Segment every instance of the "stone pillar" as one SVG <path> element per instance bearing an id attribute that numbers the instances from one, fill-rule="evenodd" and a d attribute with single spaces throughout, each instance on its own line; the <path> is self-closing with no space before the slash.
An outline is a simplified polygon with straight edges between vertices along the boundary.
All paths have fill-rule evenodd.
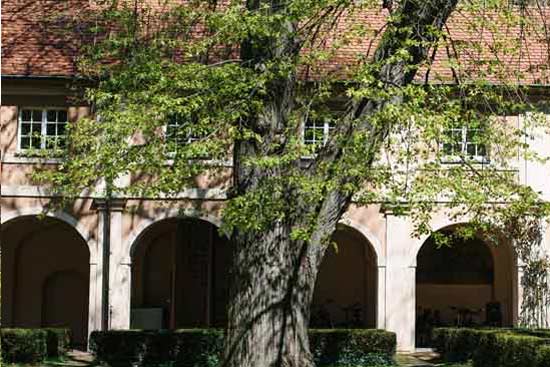
<path id="1" fill-rule="evenodd" d="M 110 222 L 110 250 L 109 273 L 109 291 L 108 295 L 109 301 L 109 329 L 130 329 L 130 324 L 131 279 L 131 260 L 122 240 L 122 213 L 126 202 L 122 200 L 111 200 L 109 204 Z"/>
<path id="2" fill-rule="evenodd" d="M 109 200 L 96 200 L 93 202 L 103 216 L 103 261 L 105 278 L 103 282 L 104 290 L 103 294 L 105 299 L 103 303 L 104 307 L 104 329 L 129 329 L 130 325 L 131 269 L 131 263 L 126 248 L 122 241 L 122 214 L 125 204 L 125 200 L 115 199 Z"/>
<path id="3" fill-rule="evenodd" d="M 95 257 L 90 259 L 89 309 L 88 326 L 88 335 L 94 331 L 106 330 L 107 321 L 106 296 L 106 292 L 107 288 L 105 283 L 108 278 L 107 269 L 105 265 L 108 261 L 108 256 L 105 252 L 106 248 L 108 251 L 108 212 L 103 201 L 94 200 L 91 209 L 97 211 L 98 216 L 97 237 Z"/>
<path id="4" fill-rule="evenodd" d="M 390 212 L 386 211 L 386 244 L 387 248 L 386 269 L 386 317 L 385 324 L 387 330 L 395 332 L 397 336 L 397 350 L 410 352 L 415 350 L 416 296 L 416 268 L 415 253 L 416 240 L 411 237 L 413 227 L 406 217 L 395 216 Z"/>
<path id="5" fill-rule="evenodd" d="M 379 329 L 386 329 L 386 266 L 378 266 L 378 271 L 377 278 L 378 276 L 377 289 L 377 320 L 376 327 Z"/>

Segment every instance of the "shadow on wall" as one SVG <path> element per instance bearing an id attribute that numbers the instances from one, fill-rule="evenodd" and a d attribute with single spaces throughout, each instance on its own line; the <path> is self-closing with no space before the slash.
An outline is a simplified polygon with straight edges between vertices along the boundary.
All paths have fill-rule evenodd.
<path id="1" fill-rule="evenodd" d="M 38 219 L 35 215 L 16 218 L 3 225 L 1 230 L 2 244 L 2 318 L 4 326 L 33 328 L 42 327 L 70 327 L 75 345 L 86 345 L 88 317 L 89 283 L 89 269 L 90 257 L 87 244 L 73 227 L 57 219 L 50 218 Z"/>

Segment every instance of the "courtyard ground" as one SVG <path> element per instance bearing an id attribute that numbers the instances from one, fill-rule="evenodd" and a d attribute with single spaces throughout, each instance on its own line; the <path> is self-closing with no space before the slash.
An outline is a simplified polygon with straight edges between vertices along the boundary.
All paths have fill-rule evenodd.
<path id="1" fill-rule="evenodd" d="M 397 366 L 402 367 L 472 367 L 468 364 L 451 364 L 438 362 L 438 355 L 427 350 L 423 350 L 410 354 L 397 354 L 396 357 Z M 71 351 L 66 359 L 62 360 L 50 360 L 38 365 L 5 365 L 5 367 L 90 367 L 97 366 L 93 360 L 93 356 L 88 353 L 77 351 Z"/>

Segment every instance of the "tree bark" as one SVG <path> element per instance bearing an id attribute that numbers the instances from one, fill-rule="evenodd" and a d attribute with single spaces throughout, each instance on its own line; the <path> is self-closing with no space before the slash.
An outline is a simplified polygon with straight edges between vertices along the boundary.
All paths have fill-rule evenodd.
<path id="1" fill-rule="evenodd" d="M 316 206 L 309 208 L 300 207 L 299 198 L 289 199 L 289 218 L 274 223 L 262 233 L 246 233 L 236 230 L 232 235 L 234 250 L 230 277 L 231 287 L 228 311 L 228 327 L 222 367 L 313 367 L 307 332 L 312 298 L 318 271 L 331 236 L 342 215 L 351 203 L 352 194 L 336 189 L 326 193 L 325 199 Z M 294 98 L 295 75 L 274 82 L 263 112 L 246 126 L 265 138 L 262 145 L 248 141 L 236 142 L 234 152 L 234 183 L 237 196 L 261 187 L 263 178 L 281 176 L 285 173 L 276 169 L 264 170 L 242 163 L 247 159 L 275 153 L 267 150 L 273 141 L 280 142 Z M 428 32 L 429 27 L 441 29 L 459 0 L 406 0 L 401 2 L 399 10 L 403 16 L 386 32 L 375 54 L 375 62 L 391 60 L 402 47 L 401 33 L 394 31 L 402 27 L 413 27 L 412 39 L 425 42 L 434 39 Z M 373 128 L 369 123 L 368 117 L 388 103 L 400 103 L 400 101 L 380 101 L 361 100 L 351 106 L 347 122 L 340 127 L 338 133 L 350 137 L 359 130 L 370 132 L 370 153 L 363 162 L 370 168 L 376 153 L 390 129 L 386 126 Z M 242 45 L 242 60 L 252 60 L 252 66 L 270 58 L 296 55 L 300 48 L 292 37 L 294 26 L 288 23 L 288 32 L 281 32 L 281 39 Z M 414 44 L 409 48 L 412 58 L 410 62 L 395 62 L 384 64 L 378 76 L 385 86 L 399 87 L 412 82 L 415 74 L 408 66 L 419 64 L 427 58 L 427 44 Z M 320 162 L 338 164 L 344 149 L 332 140 L 321 152 L 305 174 L 315 174 Z M 312 214 L 317 218 L 315 231 L 307 242 L 293 240 L 290 235 L 293 227 Z M 264 0 L 248 0 L 247 6 L 258 6 Z M 359 118 L 361 123 L 353 128 L 351 121 Z M 281 9 L 285 6 L 280 3 L 274 5 L 274 9 Z M 344 180 L 361 180 L 361 177 L 349 177 Z"/>

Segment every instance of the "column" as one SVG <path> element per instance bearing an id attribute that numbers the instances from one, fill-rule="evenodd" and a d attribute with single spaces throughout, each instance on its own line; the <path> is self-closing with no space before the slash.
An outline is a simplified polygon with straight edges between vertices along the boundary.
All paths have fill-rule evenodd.
<path id="1" fill-rule="evenodd" d="M 102 199 L 95 199 L 94 204 L 100 214 L 100 230 L 102 241 L 103 267 L 102 272 L 104 275 L 102 283 L 103 287 L 103 320 L 102 329 L 128 329 L 130 325 L 131 268 L 128 252 L 122 241 L 122 214 L 125 204 L 125 200 L 115 199 L 108 200 Z"/>
<path id="2" fill-rule="evenodd" d="M 109 329 L 130 329 L 131 295 L 131 264 L 130 255 L 122 240 L 122 215 L 125 204 L 124 200 L 115 199 L 109 201 L 110 229 L 109 243 L 110 247 L 109 272 L 109 290 L 108 295 L 109 303 Z"/>
<path id="3" fill-rule="evenodd" d="M 415 350 L 416 296 L 416 255 L 415 251 L 416 241 L 411 235 L 413 228 L 409 220 L 405 217 L 394 215 L 386 210 L 386 244 L 387 248 L 386 269 L 386 329 L 395 332 L 397 336 L 397 350 L 410 352 Z"/>
<path id="4" fill-rule="evenodd" d="M 104 203 L 94 200 L 91 209 L 97 211 L 98 216 L 97 237 L 95 257 L 90 259 L 90 270 L 88 328 L 88 335 L 94 331 L 106 330 L 106 322 L 107 318 L 106 305 L 106 295 L 105 297 L 106 287 L 105 282 L 108 277 L 106 273 L 107 268 L 104 266 L 108 260 L 108 254 L 105 253 L 105 249 L 108 249 L 108 212 Z"/>
<path id="5" fill-rule="evenodd" d="M 378 286 L 377 293 L 377 320 L 376 327 L 379 329 L 386 329 L 387 325 L 386 324 L 386 266 L 378 266 L 378 273 L 377 277 L 378 283 L 377 288 Z"/>

